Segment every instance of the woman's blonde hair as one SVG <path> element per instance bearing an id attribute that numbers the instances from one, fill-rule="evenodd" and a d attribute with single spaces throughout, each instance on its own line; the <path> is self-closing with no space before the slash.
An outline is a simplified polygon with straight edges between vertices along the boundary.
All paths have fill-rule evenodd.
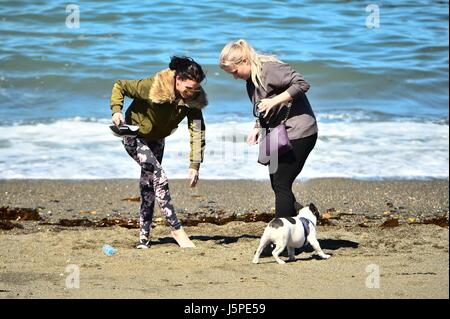
<path id="1" fill-rule="evenodd" d="M 265 90 L 265 85 L 262 76 L 262 64 L 266 62 L 271 62 L 284 63 L 276 58 L 274 55 L 265 55 L 257 53 L 249 43 L 245 40 L 241 39 L 237 41 L 228 43 L 222 50 L 220 57 L 220 67 L 222 68 L 239 65 L 245 59 L 249 60 L 251 67 L 251 77 L 252 81 L 256 88 L 259 88 L 261 85 Z"/>

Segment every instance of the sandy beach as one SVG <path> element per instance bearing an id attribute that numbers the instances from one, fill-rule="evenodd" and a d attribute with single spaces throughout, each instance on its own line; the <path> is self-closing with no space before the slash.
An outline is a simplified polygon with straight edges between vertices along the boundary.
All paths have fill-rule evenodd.
<path id="1" fill-rule="evenodd" d="M 314 203 L 322 214 L 318 229 L 318 238 L 323 250 L 333 257 L 320 261 L 309 246 L 297 253 L 295 261 L 279 266 L 272 257 L 262 258 L 257 266 L 251 260 L 267 221 L 273 214 L 273 195 L 268 182 L 201 180 L 197 188 L 189 189 L 187 180 L 171 180 L 170 185 L 177 212 L 188 234 L 197 246 L 193 249 L 182 249 L 177 246 L 156 208 L 151 249 L 136 250 L 139 189 L 137 180 L 56 181 L 48 180 L 0 180 L 0 240 L 0 298 L 268 298 L 449 298 L 448 180 L 416 181 L 362 181 L 347 179 L 314 179 L 294 184 L 294 191 L 298 201 L 304 204 Z M 71 286 L 66 279 L 73 274 L 73 268 L 79 270 L 79 288 Z M 102 253 L 103 244 L 111 244 L 118 252 L 110 257 Z"/>

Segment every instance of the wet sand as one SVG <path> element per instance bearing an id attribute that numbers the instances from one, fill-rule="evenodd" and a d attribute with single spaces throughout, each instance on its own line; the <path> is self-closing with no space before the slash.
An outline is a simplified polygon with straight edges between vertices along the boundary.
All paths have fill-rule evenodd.
<path id="1" fill-rule="evenodd" d="M 191 190 L 184 180 L 171 180 L 171 190 L 178 215 L 185 225 L 193 221 L 196 226 L 184 226 L 197 247 L 193 249 L 180 249 L 169 235 L 170 231 L 163 223 L 160 212 L 156 209 L 150 250 L 134 249 L 138 232 L 136 225 L 139 202 L 134 200 L 139 196 L 137 180 L 78 181 L 0 181 L 0 207 L 33 209 L 41 220 L 9 220 L 13 228 L 0 230 L 0 298 L 270 298 L 449 298 L 448 241 L 448 180 L 420 181 L 361 181 L 345 179 L 317 179 L 295 184 L 294 189 L 297 199 L 301 204 L 315 203 L 323 215 L 318 230 L 318 238 L 323 250 L 333 256 L 327 260 L 320 260 L 309 247 L 297 252 L 296 261 L 279 266 L 272 257 L 261 258 L 258 265 L 251 264 L 251 260 L 267 222 L 243 222 L 243 216 L 273 214 L 273 196 L 268 182 L 242 181 L 201 181 L 197 188 Z M 96 227 L 94 223 L 105 219 L 129 221 L 128 228 L 118 226 Z M 80 269 L 80 288 L 73 288 L 65 282 L 73 269 Z M 60 222 L 64 219 L 89 221 L 91 226 L 69 227 Z M 107 242 L 119 250 L 112 256 L 105 256 L 100 249 Z M 215 220 L 236 220 L 222 225 L 201 222 L 205 216 L 213 216 Z M 432 222 L 441 217 L 441 227 Z"/>

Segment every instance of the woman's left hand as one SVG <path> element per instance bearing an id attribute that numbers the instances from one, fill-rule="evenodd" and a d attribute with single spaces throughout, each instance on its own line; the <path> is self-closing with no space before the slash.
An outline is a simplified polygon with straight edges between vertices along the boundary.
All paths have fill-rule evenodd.
<path id="1" fill-rule="evenodd" d="M 272 98 L 269 98 L 260 100 L 258 106 L 258 112 L 262 113 L 264 112 L 266 113 L 262 116 L 265 118 L 269 113 L 271 109 L 275 107 L 278 103 L 276 103 Z"/>
<path id="2" fill-rule="evenodd" d="M 190 187 L 195 187 L 198 181 L 199 175 L 199 174 L 198 170 L 194 169 L 189 169 L 189 173 Z"/>

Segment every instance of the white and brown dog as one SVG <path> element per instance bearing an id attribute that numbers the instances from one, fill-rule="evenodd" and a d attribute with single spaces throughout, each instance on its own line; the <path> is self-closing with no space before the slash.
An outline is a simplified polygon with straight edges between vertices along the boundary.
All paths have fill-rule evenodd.
<path id="1" fill-rule="evenodd" d="M 311 203 L 309 206 L 303 207 L 297 203 L 299 211 L 298 215 L 294 217 L 284 218 L 276 218 L 271 221 L 266 228 L 261 238 L 259 246 L 253 258 L 253 263 L 257 264 L 261 253 L 266 245 L 273 243 L 275 244 L 272 254 L 279 264 L 283 264 L 286 262 L 278 257 L 287 246 L 289 261 L 295 261 L 295 248 L 303 247 L 307 242 L 311 245 L 321 258 L 326 259 L 330 258 L 330 255 L 325 254 L 322 250 L 316 237 L 317 220 L 321 217 L 315 205 Z"/>

